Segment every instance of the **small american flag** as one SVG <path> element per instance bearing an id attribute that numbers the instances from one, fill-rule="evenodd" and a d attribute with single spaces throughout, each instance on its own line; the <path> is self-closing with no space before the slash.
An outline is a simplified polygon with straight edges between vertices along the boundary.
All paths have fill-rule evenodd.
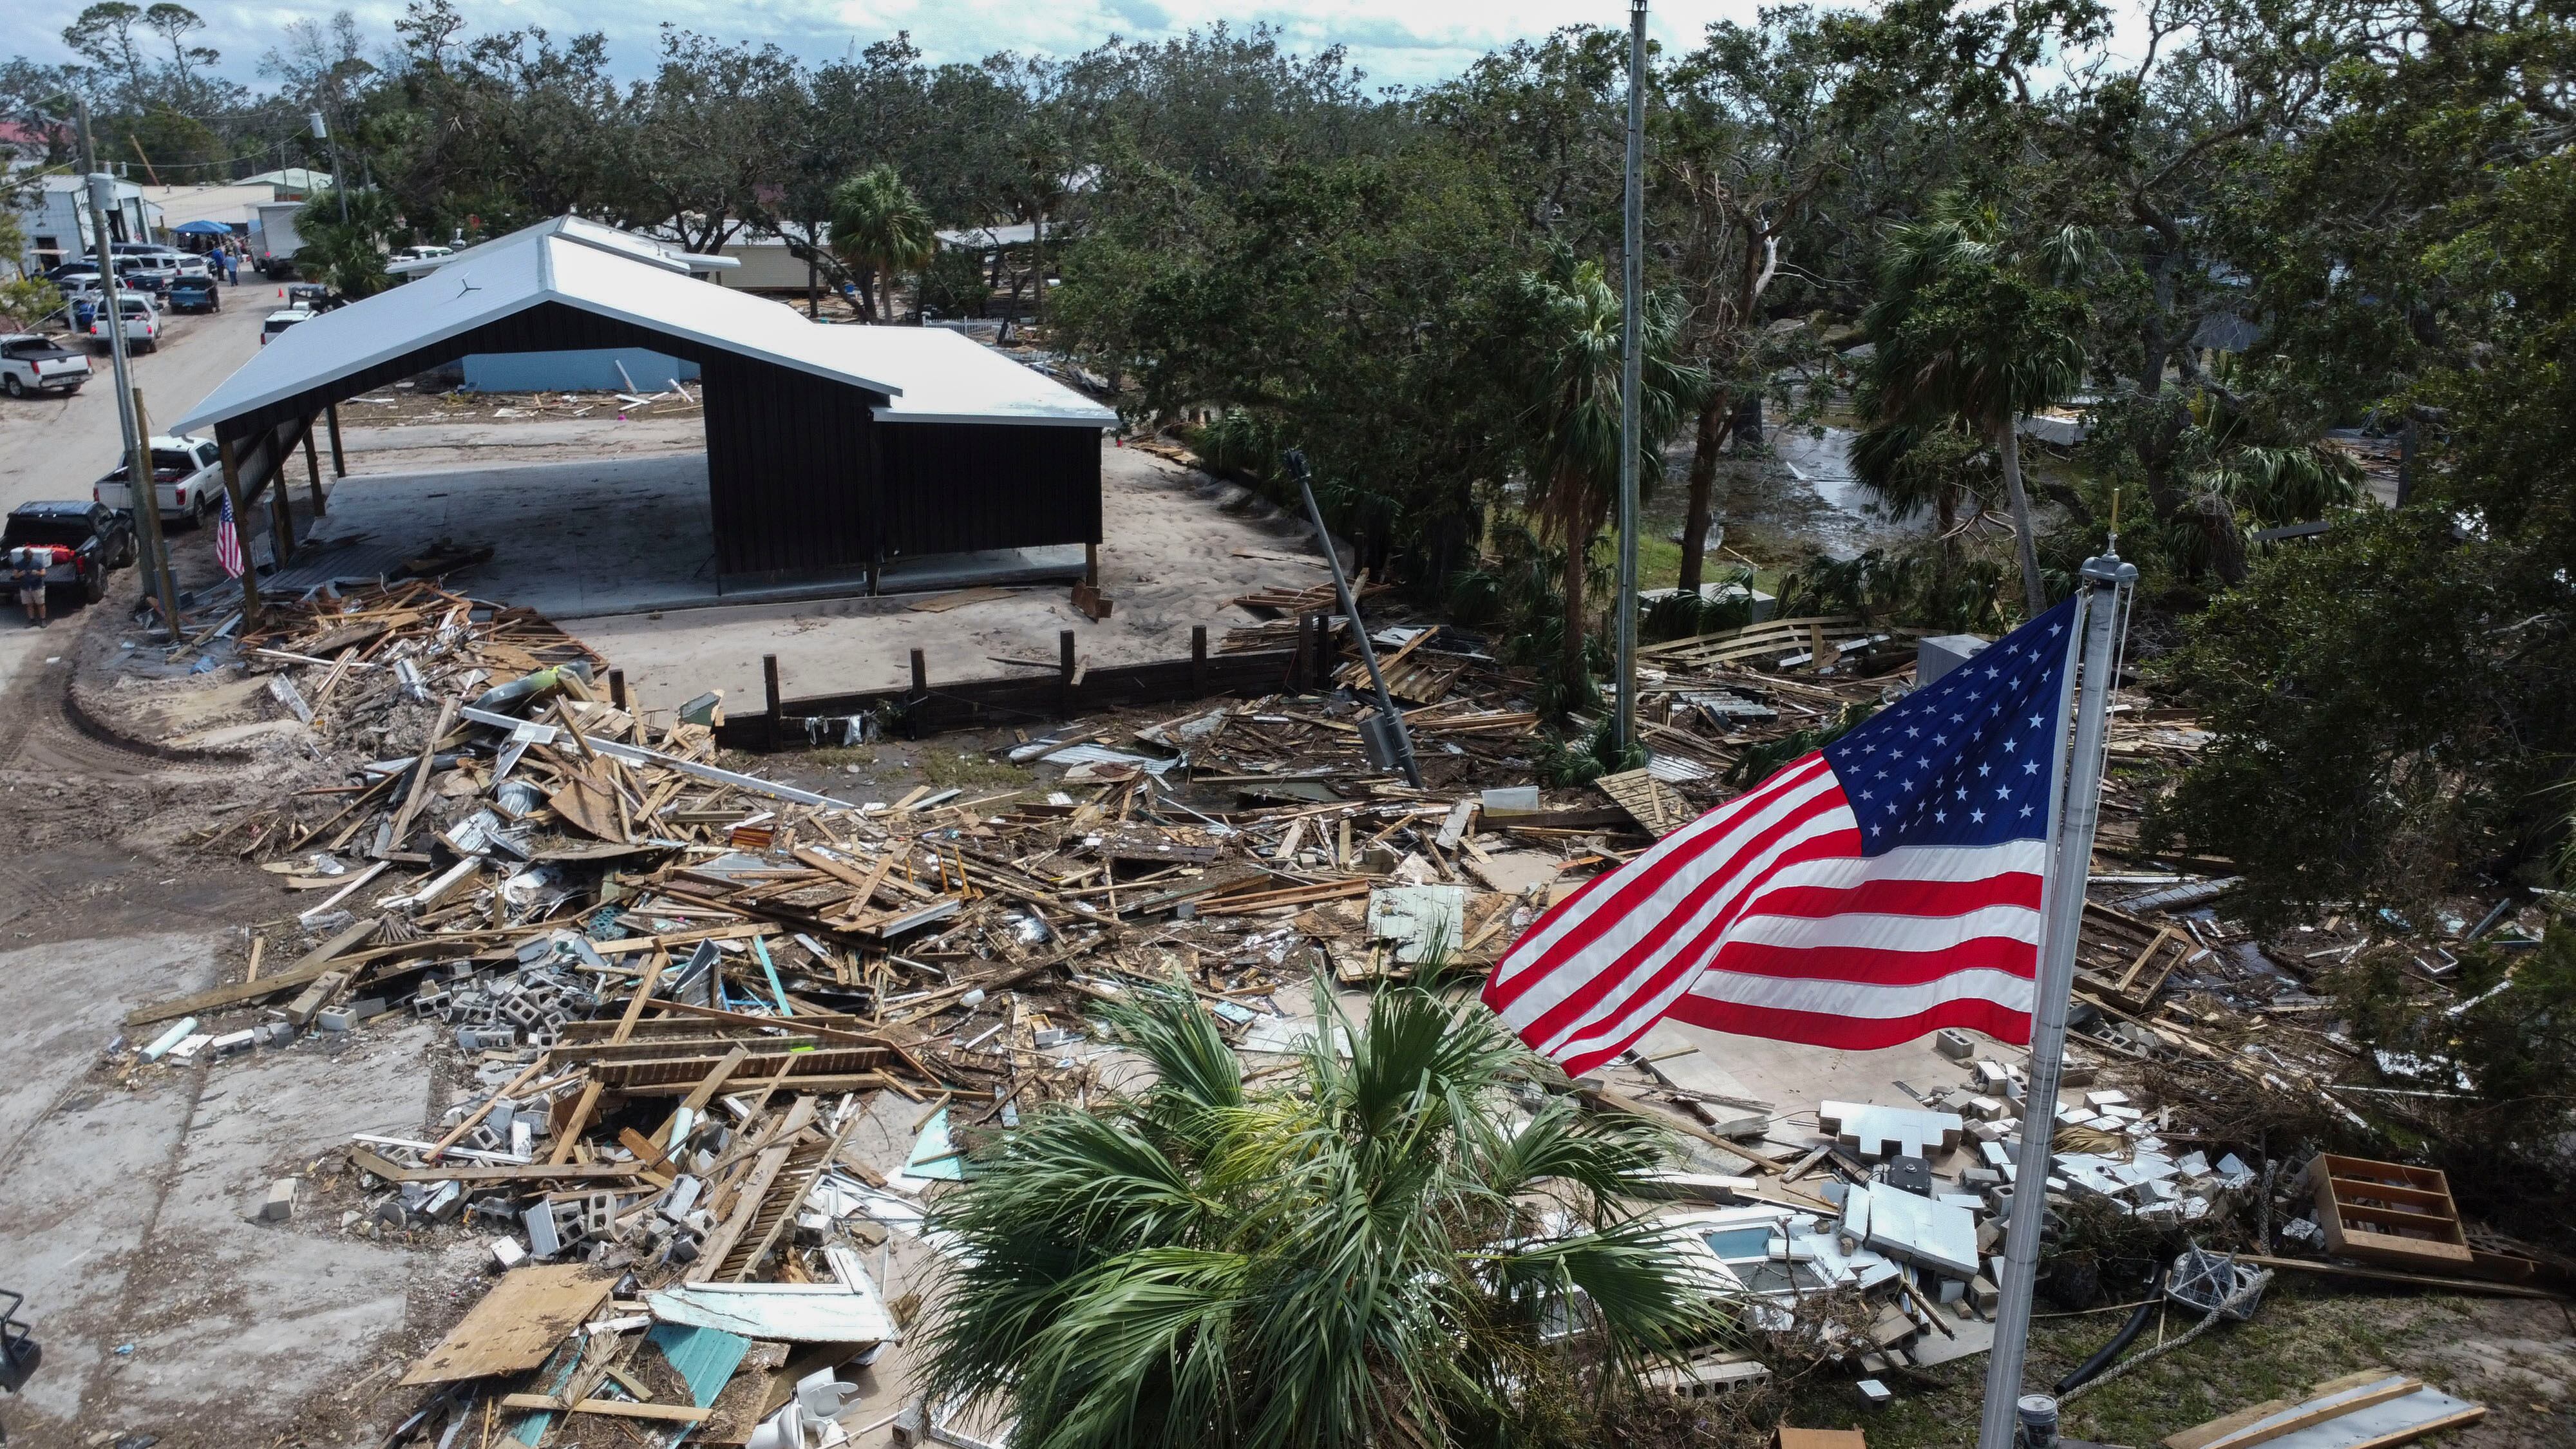
<path id="1" fill-rule="evenodd" d="M 1596 878 L 1534 922 L 1497 965 L 1482 996 L 1532 1046 L 1581 1076 L 1617 1056 L 1663 1017 L 1730 1033 L 1848 1049 L 1884 1048 L 1953 1025 L 2024 1043 L 2029 1036 L 2054 779 L 2060 758 L 2075 602 L 2069 600 L 1673 835 L 1619 870 Z"/>
<path id="2" fill-rule="evenodd" d="M 215 534 L 215 551 L 219 562 L 229 577 L 238 578 L 243 576 L 245 568 L 241 541 L 229 491 L 222 496 L 220 515 Z"/>

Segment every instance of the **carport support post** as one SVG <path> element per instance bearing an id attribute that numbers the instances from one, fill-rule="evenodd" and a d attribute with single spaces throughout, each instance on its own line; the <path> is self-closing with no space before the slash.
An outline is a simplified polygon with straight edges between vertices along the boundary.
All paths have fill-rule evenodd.
<path id="1" fill-rule="evenodd" d="M 282 453 L 277 457 L 269 488 L 273 551 L 278 567 L 283 568 L 292 561 L 295 544 L 290 501 L 283 474 L 288 458 Z"/>
<path id="2" fill-rule="evenodd" d="M 303 450 L 308 472 L 308 482 L 313 514 L 318 519 L 326 514 L 326 499 L 320 474 L 316 441 L 309 423 L 305 431 Z"/>
<path id="3" fill-rule="evenodd" d="M 912 698 L 917 701 L 927 697 L 926 657 L 924 649 L 916 647 L 909 650 L 909 662 Z"/>
<path id="4" fill-rule="evenodd" d="M 240 484 L 235 444 L 230 438 L 219 439 L 219 449 L 225 489 L 236 523 L 236 537 L 241 551 L 244 569 L 242 578 L 245 630 L 256 626 L 260 621 L 261 609 L 255 567 L 252 563 L 248 547 L 245 506 Z"/>
<path id="5" fill-rule="evenodd" d="M 144 562 L 174 645 L 181 640 L 175 593 L 158 507 L 157 488 L 151 465 L 149 423 L 142 392 L 139 387 L 132 389 L 130 397 L 136 440 L 134 455 L 128 460 L 130 495 L 135 504 L 143 540 Z"/>
<path id="6" fill-rule="evenodd" d="M 1085 583 L 1096 591 L 1099 585 L 1098 541 L 1086 541 Z"/>
<path id="7" fill-rule="evenodd" d="M 766 749 L 771 752 L 779 750 L 782 733 L 782 696 L 777 656 L 770 654 L 763 656 L 763 674 L 766 711 L 765 721 Z"/>
<path id="8" fill-rule="evenodd" d="M 613 707 L 623 711 L 628 709 L 628 696 L 625 678 L 622 669 L 613 669 L 608 671 L 607 677 L 611 703 Z"/>
<path id="9" fill-rule="evenodd" d="M 326 405 L 326 413 L 335 479 L 346 477 L 345 457 L 339 417 L 335 403 Z"/>
<path id="10" fill-rule="evenodd" d="M 1062 630 L 1060 634 L 1060 695 L 1062 712 L 1069 716 L 1073 713 L 1074 684 L 1077 666 L 1077 645 L 1074 630 Z"/>
<path id="11" fill-rule="evenodd" d="M 1191 689 L 1194 696 L 1204 696 L 1208 687 L 1207 627 L 1202 624 L 1192 626 L 1191 647 Z"/>

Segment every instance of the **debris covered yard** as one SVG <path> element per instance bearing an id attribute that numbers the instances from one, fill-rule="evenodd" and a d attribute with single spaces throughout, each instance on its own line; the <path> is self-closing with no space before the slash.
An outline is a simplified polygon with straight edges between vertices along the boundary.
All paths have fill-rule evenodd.
<path id="1" fill-rule="evenodd" d="M 1688 821 L 1756 753 L 1911 680 L 1916 641 L 1848 619 L 1788 620 L 1646 650 L 1649 768 L 1572 790 L 1541 788 L 1527 680 L 1455 630 L 1388 623 L 1379 645 L 1424 763 L 1421 789 L 1365 761 L 1346 630 L 1289 653 L 1276 687 L 1140 707 L 1065 684 L 1058 718 L 986 717 L 911 739 L 901 709 L 861 717 L 866 744 L 761 756 L 743 746 L 807 731 L 666 675 L 644 696 L 620 641 L 485 598 L 472 576 L 316 588 L 191 666 L 93 630 L 75 663 L 69 710 L 166 804 L 116 830 L 196 884 L 188 927 L 94 946 L 72 934 L 13 952 L 0 1000 L 32 1029 L 1 1108 L 14 1144 L 5 1248 L 47 1329 L 47 1363 L 11 1428 L 31 1443 L 507 1444 L 996 1442 L 1007 1426 L 956 1424 L 913 1392 L 905 1338 L 935 1303 L 941 1249 L 923 1221 L 992 1130 L 1132 1084 L 1090 1008 L 1177 980 L 1201 1000 L 1255 1072 L 1308 1048 L 1317 977 L 1360 1011 L 1378 982 L 1482 970 L 1548 902 Z M 2132 1371 L 2066 1403 L 2067 1432 L 2103 1442 L 2209 1449 L 2186 1432 L 2269 1399 L 2324 1422 L 2356 1373 L 2389 1433 L 2447 1425 L 2461 1444 L 2546 1443 L 2568 1407 L 2564 1262 L 2464 1219 L 2435 1174 L 2359 1160 L 2267 1158 L 2259 1124 L 2335 1113 L 2350 1054 L 2315 1025 L 2301 971 L 2364 942 L 2351 922 L 2258 941 L 2224 917 L 2224 878 L 2136 843 L 2143 800 L 2202 739 L 2189 718 L 2124 697 L 2081 957 L 2068 1087 L 2052 1111 L 2063 1244 L 2033 1341 L 2034 1376 L 2066 1372 L 2150 1302 Z M 1743 1330 L 1657 1373 L 1684 1433 L 1750 1446 L 1775 1422 L 1866 1426 L 1876 1444 L 1956 1442 L 1990 1342 L 2009 1147 L 2032 1112 L 2021 1052 L 1964 1032 L 1874 1053 L 1798 1048 L 1666 1024 L 1578 1091 L 1591 1107 L 1668 1123 L 1681 1156 L 1640 1194 L 1727 1286 Z M 1249 592 L 1214 655 L 1270 659 L 1328 602 L 1286 562 L 1300 589 Z M 2237 1252 L 2145 1290 L 2185 1241 Z"/>

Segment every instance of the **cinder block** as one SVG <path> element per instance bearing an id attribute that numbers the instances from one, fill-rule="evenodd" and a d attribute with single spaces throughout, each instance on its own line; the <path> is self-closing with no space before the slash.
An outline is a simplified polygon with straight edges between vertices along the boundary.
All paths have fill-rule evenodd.
<path id="1" fill-rule="evenodd" d="M 1999 1289 L 1988 1277 L 1981 1275 L 1969 1281 L 1967 1288 L 1967 1300 L 1980 1312 L 1993 1313 L 1999 1305 Z"/>
<path id="2" fill-rule="evenodd" d="M 491 1253 L 500 1268 L 507 1270 L 528 1259 L 528 1252 L 514 1238 L 502 1237 L 493 1240 L 490 1246 Z"/>
<path id="3" fill-rule="evenodd" d="M 257 1221 L 272 1223 L 289 1221 L 292 1217 L 299 1180 L 291 1177 L 277 1180 L 273 1183 L 259 1211 Z"/>
<path id="4" fill-rule="evenodd" d="M 315 1022 L 319 1029 L 326 1032 L 340 1033 L 349 1031 L 356 1025 L 357 1017 L 352 1009 L 344 1006 L 325 1009 L 318 1013 Z"/>
<path id="5" fill-rule="evenodd" d="M 253 1030 L 245 1029 L 216 1036 L 210 1044 L 208 1049 L 220 1056 L 248 1052 L 254 1044 L 255 1036 Z"/>
<path id="6" fill-rule="evenodd" d="M 1966 1061 L 1975 1054 L 1975 1042 L 1966 1032 L 1953 1028 L 1943 1028 L 1935 1034 L 1935 1047 L 1942 1055 L 1955 1060 Z"/>

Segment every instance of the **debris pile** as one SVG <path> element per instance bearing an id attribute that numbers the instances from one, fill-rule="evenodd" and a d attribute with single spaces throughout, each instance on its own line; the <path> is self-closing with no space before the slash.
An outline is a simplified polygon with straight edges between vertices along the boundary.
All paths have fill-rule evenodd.
<path id="1" fill-rule="evenodd" d="M 933 1184 L 956 1180 L 977 1132 L 1115 1083 L 1116 1058 L 1085 1026 L 1085 1009 L 1147 983 L 1185 985 L 1248 1056 L 1293 1053 L 1313 1034 L 1300 989 L 1317 974 L 1349 987 L 1489 964 L 1549 902 L 1677 829 L 1730 787 L 1911 680 L 1913 640 L 1852 621 L 1789 620 L 1647 651 L 1646 766 L 1574 791 L 1542 791 L 1529 684 L 1455 629 L 1405 626 L 1375 635 L 1426 769 L 1417 789 L 1365 761 L 1351 668 L 1335 694 L 1202 703 L 1174 717 L 1095 719 L 991 741 L 1000 764 L 1058 773 L 1033 789 L 918 788 L 893 801 L 852 801 L 737 769 L 715 749 L 716 695 L 648 721 L 601 659 L 546 620 L 415 581 L 306 595 L 241 643 L 280 708 L 312 728 L 335 780 L 234 818 L 208 841 L 259 861 L 305 908 L 251 942 L 241 980 L 132 1013 L 124 1069 L 293 1047 L 316 1036 L 431 1023 L 455 1099 L 416 1136 L 360 1135 L 310 1183 L 280 1182 L 256 1216 L 288 1221 L 303 1195 L 340 1205 L 343 1232 L 473 1235 L 499 1284 L 404 1380 L 431 1393 L 410 1427 L 429 1437 L 505 1430 L 526 1444 L 607 1442 L 636 1420 L 706 1442 L 838 1443 L 852 1385 L 839 1376 L 903 1333 L 919 1301 L 883 1299 L 885 1245 L 919 1237 Z M 2264 1162 L 2208 1084 L 2330 1107 L 2353 1053 L 2307 1019 L 2299 966 L 2213 915 L 2226 864 L 2137 856 L 2133 831 L 2107 840 L 2080 946 L 2075 1039 L 2060 1103 L 2029 1103 L 2025 1063 L 1961 1031 L 1935 1041 L 1961 1075 L 1902 1104 L 1819 1101 L 1810 1131 L 1667 1026 L 1581 1091 L 1599 1110 L 1651 1114 L 1689 1138 L 1690 1161 L 1643 1190 L 1696 1204 L 1667 1219 L 1768 1344 L 1657 1369 L 1672 1392 L 1699 1396 L 1761 1381 L 1779 1357 L 1834 1358 L 1878 1376 L 1986 1349 L 2019 1134 L 2043 1122 L 2059 1152 L 2047 1202 L 2192 1235 L 2284 1249 L 2348 1252 L 2393 1223 L 2397 1254 L 2429 1252 L 2387 1204 L 2432 1190 L 2377 1168 Z M 2197 747 L 2189 719 L 2124 701 L 2112 751 L 2145 769 Z M 901 1172 L 875 1171 L 853 1145 L 863 1133 L 901 1145 Z M 1276 603 L 1291 633 L 1329 604 L 1306 590 Z M 2471 1251 L 2454 1214 L 2442 1261 Z M 2133 822 L 2151 780 L 2122 781 Z"/>

